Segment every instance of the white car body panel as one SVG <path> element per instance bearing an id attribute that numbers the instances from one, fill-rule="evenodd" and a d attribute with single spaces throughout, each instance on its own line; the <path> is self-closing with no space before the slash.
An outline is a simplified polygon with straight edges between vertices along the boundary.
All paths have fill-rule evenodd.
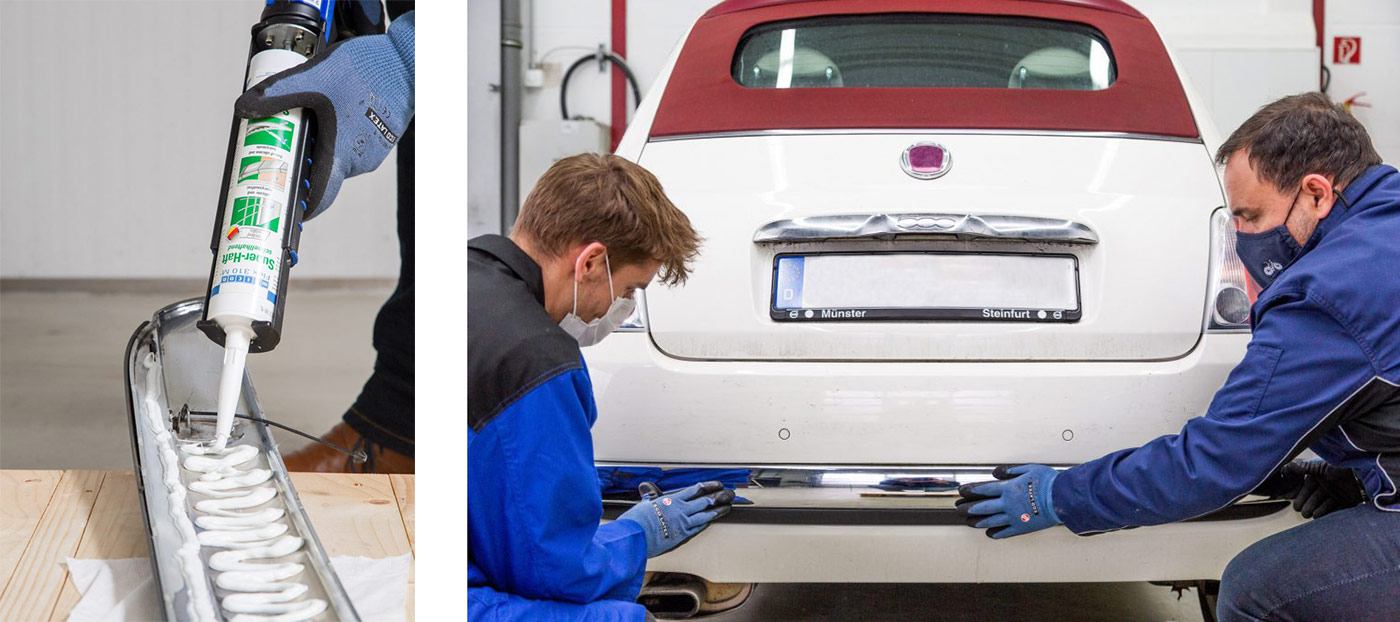
<path id="1" fill-rule="evenodd" d="M 1097 137 L 920 132 L 789 135 L 707 138 L 649 143 L 638 162 L 658 176 L 672 201 L 683 208 L 706 242 L 686 287 L 648 292 L 651 336 L 662 350 L 679 358 L 757 360 L 1158 360 L 1184 356 L 1198 341 L 1205 306 L 1210 214 L 1224 203 L 1208 155 L 1201 143 Z M 769 316 L 774 254 L 778 252 L 874 250 L 961 250 L 1071 254 L 1078 255 L 1083 319 L 1074 323 L 880 322 L 776 323 Z M 920 212 L 1043 217 L 1071 220 L 1091 227 L 1101 239 L 1097 245 L 1052 245 L 997 241 L 968 244 L 953 241 L 825 242 L 811 244 L 755 245 L 752 234 L 770 221 L 836 214 L 916 213 Z M 909 144 L 935 140 L 954 155 L 952 171 L 937 180 L 916 180 L 899 169 L 899 156 Z"/>
<path id="2" fill-rule="evenodd" d="M 649 142 L 650 128 L 687 31 L 637 111 L 616 153 L 649 168 L 706 239 L 692 277 L 682 290 L 650 286 L 645 303 L 649 332 L 619 332 L 585 351 L 600 414 L 592 433 L 599 464 L 683 466 L 980 466 L 1031 461 L 1070 466 L 1177 431 L 1187 419 L 1201 415 L 1245 350 L 1247 332 L 1205 332 L 1210 214 L 1225 201 L 1210 158 L 1220 139 L 1193 88 L 1183 85 L 1201 131 L 1200 141 L 1032 131 L 780 131 L 751 136 L 702 136 Z M 778 249 L 753 244 L 753 232 L 772 220 L 806 215 L 911 211 L 1044 216 L 1080 221 L 1099 233 L 1100 245 L 1051 249 L 1079 256 L 1084 319 L 1075 324 L 777 324 L 768 315 L 772 258 Z M 1061 528 L 1000 542 L 961 525 L 742 524 L 720 521 L 683 547 L 648 562 L 648 570 L 690 573 L 716 582 L 1035 582 L 1217 579 L 1232 556 L 1262 537 L 1302 523 L 1294 512 L 1284 511 L 1257 518 L 1181 523 L 1080 538 Z M 949 175 L 934 181 L 914 181 L 899 170 L 898 154 L 915 140 L 937 140 L 955 155 Z M 986 250 L 1014 242 L 896 242 L 843 243 L 848 249 Z"/>
<path id="3" fill-rule="evenodd" d="M 1187 357 L 1165 362 L 878 363 L 732 362 L 683 361 L 659 353 L 644 333 L 617 333 L 585 351 L 600 414 L 593 428 L 596 461 L 649 464 L 776 465 L 967 465 L 1035 462 L 1070 466 L 1180 430 L 1185 420 L 1203 413 L 1227 374 L 1243 356 L 1248 334 L 1211 334 Z"/>
<path id="4" fill-rule="evenodd" d="M 949 583 L 980 582 L 995 583 L 1168 581 L 1220 577 L 1231 558 L 1258 539 L 1304 522 L 1292 510 L 1259 518 L 1229 521 L 1179 523 L 1081 538 L 1060 527 L 1007 540 L 994 540 L 966 526 L 732 525 L 719 521 L 684 546 L 648 561 L 648 572 L 686 572 L 714 582 Z"/>

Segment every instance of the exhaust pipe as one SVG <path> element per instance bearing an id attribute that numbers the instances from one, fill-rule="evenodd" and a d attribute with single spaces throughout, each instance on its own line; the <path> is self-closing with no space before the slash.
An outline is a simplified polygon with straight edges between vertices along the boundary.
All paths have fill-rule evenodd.
<path id="1" fill-rule="evenodd" d="M 705 583 L 697 577 L 681 574 L 658 573 L 655 578 L 642 587 L 638 600 L 648 611 L 659 619 L 688 619 L 699 613 L 701 606 L 706 601 L 707 589 Z"/>

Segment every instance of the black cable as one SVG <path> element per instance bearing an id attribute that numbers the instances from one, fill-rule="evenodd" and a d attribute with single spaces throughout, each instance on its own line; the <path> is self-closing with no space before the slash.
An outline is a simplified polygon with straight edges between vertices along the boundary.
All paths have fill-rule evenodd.
<path id="1" fill-rule="evenodd" d="M 341 452 L 347 454 L 355 464 L 364 464 L 369 458 L 366 452 L 344 448 L 286 425 L 267 419 L 235 413 L 233 417 L 241 419 L 262 423 L 276 427 L 301 436 Z M 211 415 L 218 415 L 213 411 L 204 411 L 188 410 L 184 412 L 188 414 Z"/>
<path id="2" fill-rule="evenodd" d="M 622 58 L 610 52 L 600 52 L 579 58 L 572 63 L 566 71 L 562 80 L 560 98 L 561 112 L 564 120 L 570 120 L 567 107 L 567 97 L 568 87 L 571 76 L 577 68 L 587 62 L 607 60 L 621 69 L 630 85 L 635 102 L 634 107 L 640 103 L 640 92 L 637 80 L 627 64 Z"/>

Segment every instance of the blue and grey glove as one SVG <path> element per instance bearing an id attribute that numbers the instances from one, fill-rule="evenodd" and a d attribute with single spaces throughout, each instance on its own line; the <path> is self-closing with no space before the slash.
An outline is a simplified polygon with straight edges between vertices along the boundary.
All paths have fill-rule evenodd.
<path id="1" fill-rule="evenodd" d="M 262 118 L 297 106 L 313 111 L 318 125 L 316 142 L 311 146 L 310 184 L 311 190 L 304 218 L 309 219 L 325 210 L 334 201 L 343 179 L 376 170 L 407 128 L 414 114 L 415 53 L 414 11 L 394 19 L 386 34 L 358 36 L 334 44 L 309 61 L 263 80 L 236 100 L 235 113 L 242 118 Z"/>
<path id="2" fill-rule="evenodd" d="M 989 537 L 999 539 L 1020 535 L 1062 524 L 1052 506 L 1052 484 L 1058 472 L 1051 467 L 1035 464 L 1000 466 L 992 472 L 997 481 L 982 482 L 963 485 L 957 490 L 962 498 L 956 504 L 957 512 L 964 517 L 969 526 L 986 529 Z"/>
<path id="3" fill-rule="evenodd" d="M 720 482 L 711 481 L 696 484 L 678 491 L 661 495 L 653 484 L 645 483 L 640 486 L 643 498 L 641 502 L 621 515 L 618 520 L 629 520 L 641 526 L 645 534 L 648 559 L 656 557 L 680 545 L 707 527 L 710 522 L 729 513 L 735 492 L 724 488 Z"/>

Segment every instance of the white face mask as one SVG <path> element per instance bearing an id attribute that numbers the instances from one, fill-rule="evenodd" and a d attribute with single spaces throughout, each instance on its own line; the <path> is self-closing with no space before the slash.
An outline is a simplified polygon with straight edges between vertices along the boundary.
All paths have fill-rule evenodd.
<path id="1" fill-rule="evenodd" d="M 613 297 L 608 311 L 602 316 L 590 322 L 585 322 L 577 315 L 578 293 L 578 280 L 575 278 L 573 311 L 565 316 L 559 326 L 567 333 L 576 339 L 582 348 L 597 344 L 610 334 L 631 315 L 635 307 L 635 300 L 624 297 Z M 613 296 L 613 286 L 610 265 L 607 255 L 605 253 L 605 264 L 608 276 L 609 294 Z"/>

